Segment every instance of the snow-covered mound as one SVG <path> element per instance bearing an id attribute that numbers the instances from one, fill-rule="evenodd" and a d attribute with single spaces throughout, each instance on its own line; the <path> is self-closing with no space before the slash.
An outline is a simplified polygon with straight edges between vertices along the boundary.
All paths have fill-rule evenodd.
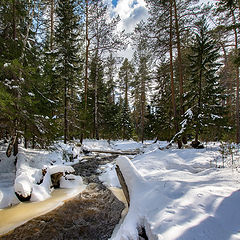
<path id="1" fill-rule="evenodd" d="M 7 158 L 5 154 L 6 147 L 1 149 L 0 156 L 0 208 L 4 208 L 19 203 L 19 201 L 15 194 L 15 192 L 20 196 L 24 198 L 31 197 L 29 201 L 42 201 L 50 197 L 53 187 L 52 189 L 51 175 L 61 172 L 64 174 L 60 179 L 60 188 L 73 188 L 82 185 L 82 178 L 68 173 L 74 173 L 74 169 L 68 164 L 72 164 L 80 159 L 80 149 L 75 146 L 63 144 L 64 143 L 57 143 L 54 147 L 55 151 L 38 150 L 19 148 L 19 152 L 17 156 L 17 165 L 14 164 L 15 158 L 13 157 Z M 65 155 L 74 156 L 71 163 Z"/>
<path id="2" fill-rule="evenodd" d="M 126 157 L 120 157 L 116 160 L 128 185 L 131 199 L 129 211 L 117 233 L 112 239 L 117 240 L 138 239 L 138 233 L 137 228 L 142 225 L 145 229 L 149 239 L 180 239 L 184 240 L 201 239 L 215 240 L 217 239 L 230 240 L 240 239 L 240 214 L 239 203 L 240 199 L 239 182 L 239 173 L 235 170 L 231 168 L 215 168 L 215 160 L 221 157 L 219 149 L 214 146 L 199 150 L 193 149 L 171 149 L 162 151 L 157 148 L 157 145 L 148 146 L 145 150 L 143 154 L 138 156 L 131 160 Z M 116 179 L 116 174 L 114 170 L 114 166 L 107 166 L 108 171 L 101 175 L 107 185 L 112 186 Z M 107 183 L 107 181 L 115 180 L 111 183 Z"/>

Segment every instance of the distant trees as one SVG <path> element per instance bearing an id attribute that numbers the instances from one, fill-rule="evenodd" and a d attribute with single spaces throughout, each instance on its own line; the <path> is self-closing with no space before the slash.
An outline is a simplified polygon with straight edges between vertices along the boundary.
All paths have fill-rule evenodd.
<path id="1" fill-rule="evenodd" d="M 240 115 L 239 98 L 239 67 L 240 65 L 238 60 L 239 58 L 239 20 L 240 8 L 239 1 L 227 0 L 223 0 L 218 2 L 214 11 L 217 17 L 216 18 L 219 24 L 216 28 L 216 29 L 220 29 L 232 35 L 233 39 L 230 43 L 234 46 L 233 55 L 233 59 L 231 62 L 233 63 L 235 76 L 231 79 L 231 84 L 236 87 L 236 90 L 234 94 L 235 96 L 235 125 L 236 143 L 240 143 L 240 120 L 239 113 Z"/>
<path id="2" fill-rule="evenodd" d="M 122 134 L 122 138 L 125 139 L 130 137 L 131 135 L 131 128 L 132 130 L 131 123 L 130 114 L 129 95 L 130 86 L 132 83 L 133 79 L 134 69 L 132 65 L 128 60 L 129 59 L 125 58 L 119 70 L 120 89 L 122 90 L 124 97 L 123 96 L 123 101 L 121 113 L 121 118 Z"/>
<path id="3" fill-rule="evenodd" d="M 86 43 L 88 47 L 89 55 L 88 55 L 90 59 L 94 59 L 96 66 L 95 81 L 93 78 L 92 86 L 87 87 L 94 89 L 94 127 L 93 125 L 94 132 L 93 136 L 97 139 L 99 139 L 99 100 L 98 96 L 99 94 L 99 90 L 97 82 L 99 71 L 99 66 L 101 65 L 101 61 L 105 61 L 107 55 L 111 53 L 121 49 L 123 46 L 123 41 L 124 34 L 121 36 L 117 34 L 116 29 L 117 25 L 120 20 L 118 16 L 114 17 L 109 21 L 108 16 L 107 5 L 102 1 L 86 1 L 88 11 L 85 12 L 88 14 L 88 22 L 87 20 L 88 26 L 87 30 L 88 38 L 86 39 Z M 85 77 L 88 70 L 85 68 Z M 87 64 L 87 62 L 84 63 Z"/>

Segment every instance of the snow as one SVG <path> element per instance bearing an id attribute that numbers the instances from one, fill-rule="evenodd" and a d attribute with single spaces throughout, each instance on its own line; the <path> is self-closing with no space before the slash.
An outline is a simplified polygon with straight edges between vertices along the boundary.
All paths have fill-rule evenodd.
<path id="1" fill-rule="evenodd" d="M 142 147 L 142 143 L 131 140 L 129 141 L 124 141 L 118 140 L 120 141 L 114 141 L 113 143 L 113 147 L 118 150 L 122 150 L 126 151 L 130 150 L 134 150 L 138 149 Z"/>
<path id="2" fill-rule="evenodd" d="M 231 168 L 218 168 L 212 167 L 215 159 L 220 157 L 219 146 L 208 143 L 208 149 L 179 149 L 159 150 L 159 146 L 167 143 L 159 143 L 147 146 L 145 146 L 144 153 L 131 160 L 126 157 L 118 157 L 117 162 L 122 172 L 129 189 L 130 197 L 130 205 L 128 213 L 119 229 L 117 233 L 112 239 L 117 240 L 134 239 L 138 239 L 138 233 L 137 228 L 144 225 L 149 239 L 183 239 L 181 240 L 204 239 L 212 240 L 219 239 L 240 239 L 240 210 L 238 206 L 240 201 L 239 180 L 239 173 L 235 170 Z M 108 172 L 103 173 L 102 178 L 107 186 L 113 186 L 116 181 L 116 174 L 114 170 L 114 166 L 107 166 Z"/>
<path id="3" fill-rule="evenodd" d="M 60 188 L 79 188 L 79 185 L 83 185 L 82 177 L 73 175 L 74 171 L 73 167 L 71 165 L 79 161 L 81 157 L 80 154 L 80 148 L 70 145 L 66 145 L 62 143 L 58 143 L 53 146 L 53 151 L 25 149 L 21 146 L 18 153 L 16 167 L 14 163 L 16 157 L 7 158 L 5 153 L 6 149 L 6 145 L 0 149 L 0 209 L 20 203 L 16 196 L 15 192 L 24 197 L 31 195 L 30 201 L 35 202 L 44 200 L 50 198 L 53 190 L 51 180 L 51 174 L 63 171 L 64 175 L 60 180 Z M 70 154 L 76 158 L 71 162 L 66 161 L 69 159 L 63 159 L 63 152 Z"/>
<path id="4" fill-rule="evenodd" d="M 20 175 L 16 177 L 14 187 L 15 192 L 24 197 L 27 197 L 31 195 L 32 189 L 32 185 L 30 180 L 27 175 L 27 174 L 22 173 L 21 175 L 20 173 Z"/>
<path id="5" fill-rule="evenodd" d="M 115 164 L 111 163 L 109 163 L 105 165 L 101 169 L 103 173 L 99 176 L 100 181 L 102 181 L 104 185 L 106 185 L 108 187 L 116 187 L 120 188 L 121 186 L 118 180 L 118 178 L 115 169 Z"/>
<path id="6" fill-rule="evenodd" d="M 101 140 L 101 141 L 89 139 L 85 139 L 83 142 L 84 148 L 87 150 L 91 149 L 98 150 L 112 150 L 112 148 L 110 144 L 109 144 L 107 140 Z"/>
<path id="7" fill-rule="evenodd" d="M 4 69 L 5 68 L 10 66 L 12 64 L 10 63 L 4 63 L 3 67 L 4 65 Z"/>
<path id="8" fill-rule="evenodd" d="M 213 120 L 218 119 L 222 119 L 223 117 L 218 115 L 212 114 L 211 113 L 211 117 Z"/>
<path id="9" fill-rule="evenodd" d="M 206 149 L 194 149 L 190 148 L 176 149 L 173 144 L 172 148 L 160 150 L 169 143 L 148 141 L 143 144 L 132 140 L 128 141 L 116 141 L 94 140 L 88 139 L 83 142 L 83 149 L 90 149 L 126 151 L 140 149 L 140 154 L 134 156 L 119 156 L 116 161 L 102 166 L 100 180 L 108 187 L 120 187 L 115 169 L 116 163 L 121 170 L 129 189 L 130 199 L 130 206 L 128 212 L 121 225 L 111 239 L 116 240 L 138 239 L 138 227 L 144 227 L 149 239 L 171 239 L 186 240 L 201 239 L 214 240 L 218 239 L 233 240 L 240 239 L 240 210 L 239 206 L 240 196 L 239 186 L 240 180 L 239 168 L 240 160 L 239 148 L 235 147 L 234 167 L 231 166 L 231 156 L 225 159 L 226 168 L 222 168 L 221 143 L 208 143 Z M 12 156 L 6 160 L 4 148 L 0 149 L 0 208 L 13 205 L 19 202 L 14 193 L 16 191 L 26 194 L 32 191 L 31 201 L 41 201 L 49 197 L 52 191 L 51 187 L 50 174 L 60 171 L 69 172 L 66 176 L 61 177 L 60 184 L 61 188 L 74 188 L 82 184 L 82 177 L 74 175 L 71 165 L 81 160 L 81 148 L 73 144 L 65 144 L 59 142 L 53 146 L 52 151 L 25 149 L 21 147 L 18 156 L 17 166 L 14 165 L 14 160 Z M 47 170 L 42 182 L 42 169 Z M 70 154 L 74 159 L 67 158 Z"/>
<path id="10" fill-rule="evenodd" d="M 30 92 L 28 92 L 28 95 L 32 97 L 36 96 L 35 95 L 34 93 Z"/>

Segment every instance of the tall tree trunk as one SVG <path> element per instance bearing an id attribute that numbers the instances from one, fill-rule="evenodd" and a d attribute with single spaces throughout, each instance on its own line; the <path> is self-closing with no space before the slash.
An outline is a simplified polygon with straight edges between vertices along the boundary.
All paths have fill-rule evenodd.
<path id="1" fill-rule="evenodd" d="M 68 93 L 67 80 L 65 77 L 64 84 L 64 142 L 66 145 L 68 138 Z"/>
<path id="2" fill-rule="evenodd" d="M 32 147 L 34 150 L 35 146 L 35 142 L 36 144 L 35 139 L 35 135 L 33 135 L 32 138 Z"/>
<path id="3" fill-rule="evenodd" d="M 28 147 L 28 140 L 26 136 L 27 129 L 27 125 L 25 121 L 25 123 L 24 126 L 25 124 L 24 129 L 25 133 L 24 142 L 24 146 L 26 150 Z"/>
<path id="4" fill-rule="evenodd" d="M 128 73 L 126 70 L 125 83 L 125 105 L 127 109 L 128 106 Z"/>
<path id="5" fill-rule="evenodd" d="M 99 75 L 98 64 L 98 59 L 96 59 L 96 73 L 94 85 L 94 123 L 95 137 L 98 141 L 99 140 L 98 119 L 98 79 Z"/>
<path id="6" fill-rule="evenodd" d="M 86 17 L 85 24 L 85 39 L 86 43 L 85 56 L 85 72 L 84 89 L 84 116 L 82 128 L 81 138 L 80 140 L 81 144 L 82 144 L 86 128 L 87 114 L 87 104 L 88 86 L 88 77 L 89 59 L 89 53 L 90 41 L 88 32 L 89 22 L 89 9 L 88 0 L 85 0 L 85 19 Z"/>
<path id="7" fill-rule="evenodd" d="M 86 24 L 85 22 L 86 26 L 85 28 L 86 38 L 86 45 L 85 62 L 85 74 L 84 91 L 85 107 L 85 113 L 86 115 L 87 107 L 87 101 L 88 85 L 88 63 L 89 51 L 90 41 L 88 32 L 89 18 L 88 20 L 89 16 L 88 17 L 89 11 L 88 0 L 85 0 L 86 6 Z"/>
<path id="8" fill-rule="evenodd" d="M 142 77 L 141 82 L 141 140 L 143 144 L 144 140 L 144 126 L 145 110 L 145 104 L 146 100 L 145 93 L 145 79 L 146 78 Z"/>
<path id="9" fill-rule="evenodd" d="M 18 122 L 16 118 L 13 124 L 13 131 L 12 136 L 8 145 L 6 152 L 7 157 L 10 157 L 13 149 L 14 154 L 15 154 L 17 149 L 16 150 L 17 134 L 17 124 Z M 12 0 L 12 39 L 15 40 L 16 40 L 17 35 L 16 16 L 16 0 Z M 16 112 L 18 113 L 18 100 L 17 103 L 15 103 Z M 19 94 L 17 89 L 17 98 L 19 98 Z M 17 81 L 17 79 L 13 79 L 16 81 Z"/>
<path id="10" fill-rule="evenodd" d="M 51 6 L 50 21 L 51 21 L 50 26 L 50 49 L 53 50 L 53 45 L 54 29 L 54 11 L 55 5 L 54 1 L 56 0 L 51 0 Z"/>
<path id="11" fill-rule="evenodd" d="M 198 97 L 198 111 L 197 115 L 198 117 L 201 111 L 202 95 L 202 70 L 200 70 L 199 76 Z M 195 139 L 195 143 L 197 144 L 199 136 L 199 131 L 200 127 L 198 122 L 196 124 Z M 202 56 L 200 62 L 202 63 Z M 198 121 L 198 119 L 196 120 Z"/>
<path id="12" fill-rule="evenodd" d="M 99 43 L 99 24 L 98 26 L 99 12 L 97 7 L 97 14 L 96 29 L 96 51 L 95 55 L 96 67 L 96 73 L 94 85 L 94 123 L 95 137 L 98 141 L 99 140 L 99 136 L 98 115 L 98 87 L 99 69 Z"/>
<path id="13" fill-rule="evenodd" d="M 17 135 L 15 131 L 13 135 L 12 133 L 12 136 L 8 145 L 8 147 L 6 151 L 7 158 L 8 157 L 10 157 L 14 146 L 17 138 Z"/>
<path id="14" fill-rule="evenodd" d="M 174 81 L 173 64 L 173 48 L 172 44 L 173 38 L 173 25 L 172 27 L 173 19 L 172 9 L 173 3 L 172 5 L 172 0 L 170 0 L 170 35 L 169 43 L 170 57 L 170 65 L 171 83 L 171 93 L 173 112 L 174 120 L 174 124 L 176 133 L 180 132 L 179 131 L 177 120 L 177 113 L 176 109 L 175 92 Z M 182 146 L 182 144 L 180 140 L 178 138 L 178 147 L 181 148 Z"/>
<path id="15" fill-rule="evenodd" d="M 16 29 L 16 0 L 12 0 L 12 15 L 13 13 L 12 18 L 12 28 L 13 40 L 16 40 L 16 34 L 17 36 Z"/>
<path id="16" fill-rule="evenodd" d="M 181 45 L 180 37 L 179 26 L 177 10 L 176 0 L 173 0 L 174 6 L 175 25 L 176 31 L 177 42 L 178 60 L 179 79 L 179 84 L 180 102 L 180 113 L 183 117 L 184 113 L 183 96 L 183 71 L 182 62 Z M 182 140 L 185 145 L 187 142 L 186 136 L 183 133 Z"/>
<path id="17" fill-rule="evenodd" d="M 235 69 L 236 73 L 236 142 L 237 144 L 240 143 L 240 130 L 239 113 L 239 68 L 237 64 Z M 234 28 L 234 32 L 235 46 L 235 53 L 237 57 L 238 51 L 238 34 L 236 28 Z M 234 13 L 234 12 L 231 8 L 232 20 L 235 27 L 236 25 L 236 19 Z"/>
<path id="18" fill-rule="evenodd" d="M 16 139 L 14 143 L 13 154 L 15 156 L 17 156 L 19 150 L 18 149 L 18 135 L 16 132 Z M 17 161 L 17 157 L 15 160 L 15 164 Z"/>

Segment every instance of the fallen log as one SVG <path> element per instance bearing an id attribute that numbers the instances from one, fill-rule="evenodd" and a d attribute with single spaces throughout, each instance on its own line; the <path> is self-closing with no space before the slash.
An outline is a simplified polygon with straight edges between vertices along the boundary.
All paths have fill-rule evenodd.
<path id="1" fill-rule="evenodd" d="M 117 154 L 118 155 L 136 155 L 140 153 L 140 150 L 128 151 L 119 151 L 115 150 L 117 151 L 109 150 L 104 150 L 92 149 L 87 150 L 90 152 L 101 153 Z"/>
<path id="2" fill-rule="evenodd" d="M 120 183 L 120 184 L 123 190 L 123 192 L 127 201 L 128 205 L 129 208 L 130 204 L 130 197 L 128 188 L 126 182 L 120 169 L 118 165 L 117 164 L 115 169 Z"/>

